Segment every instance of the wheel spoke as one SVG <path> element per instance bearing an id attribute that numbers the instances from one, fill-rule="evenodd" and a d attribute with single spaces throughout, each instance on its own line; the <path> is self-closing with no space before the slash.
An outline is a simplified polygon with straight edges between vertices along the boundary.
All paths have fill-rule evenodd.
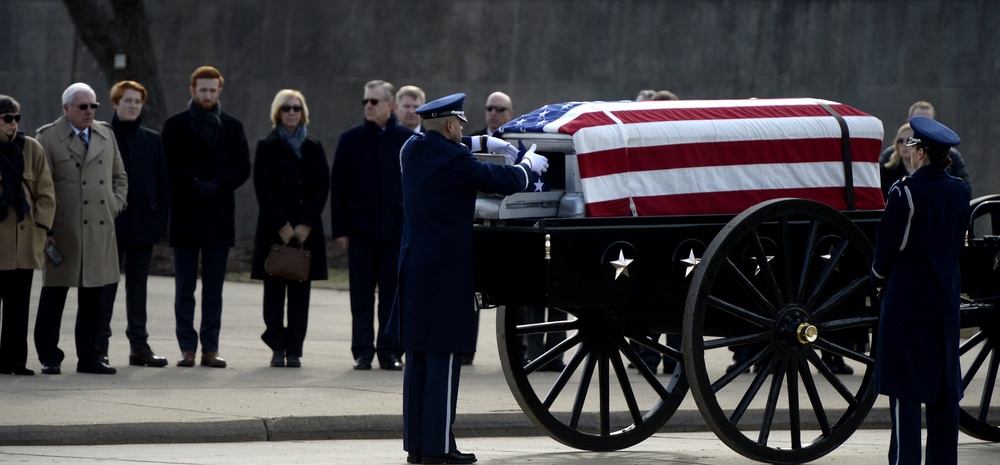
<path id="1" fill-rule="evenodd" d="M 822 303 L 813 307 L 815 309 L 812 313 L 814 319 L 818 321 L 830 310 L 838 307 L 843 301 L 868 285 L 869 277 L 865 276 L 856 278 L 846 286 L 835 293 Z"/>
<path id="2" fill-rule="evenodd" d="M 851 407 L 857 406 L 858 400 L 843 383 L 827 366 L 814 351 L 810 351 L 807 355 L 810 362 L 820 373 Z"/>
<path id="3" fill-rule="evenodd" d="M 747 371 L 750 367 L 759 363 L 771 352 L 770 347 L 766 346 L 760 350 L 754 355 L 741 363 L 726 373 L 718 379 L 711 385 L 713 392 L 718 392 L 735 379 Z"/>
<path id="4" fill-rule="evenodd" d="M 724 300 L 716 296 L 707 296 L 706 302 L 716 308 L 744 320 L 764 328 L 773 327 L 773 320 L 750 310 Z"/>
<path id="5" fill-rule="evenodd" d="M 764 275 L 767 286 L 771 292 L 778 308 L 784 307 L 786 303 L 785 296 L 781 291 L 769 262 L 760 237 L 756 229 L 752 229 L 751 242 L 757 254 L 757 262 L 762 274 Z M 783 257 L 790 257 L 790 246 L 788 243 L 788 236 L 783 236 Z M 787 229 L 787 218 L 783 217 L 781 220 Z"/>
<path id="6" fill-rule="evenodd" d="M 978 332 L 961 344 L 959 352 L 961 356 L 975 347 L 975 346 L 984 341 L 987 337 L 985 331 L 978 331 Z"/>
<path id="7" fill-rule="evenodd" d="M 878 321 L 880 317 L 873 315 L 869 316 L 853 317 L 823 322 L 820 328 L 822 333 L 827 333 L 857 327 L 866 327 L 874 326 Z"/>
<path id="8" fill-rule="evenodd" d="M 579 424 L 582 414 L 591 381 L 597 361 L 598 355 L 593 352 L 589 352 L 586 358 L 586 364 L 583 371 L 578 389 L 571 413 L 571 417 L 568 426 L 573 429 L 578 429 Z"/>
<path id="9" fill-rule="evenodd" d="M 683 362 L 683 354 L 678 350 L 660 343 L 658 341 L 660 333 L 656 333 L 656 339 L 654 339 L 650 336 L 636 337 L 631 337 L 632 341 L 656 352 L 662 356 L 666 356 L 678 362 Z"/>
<path id="10" fill-rule="evenodd" d="M 817 388 L 810 369 L 808 363 L 802 362 L 799 366 L 799 372 L 802 378 L 803 385 L 806 390 L 810 403 L 817 418 L 822 435 L 825 437 L 831 435 L 831 430 L 829 421 L 822 403 L 822 400 Z"/>
<path id="11" fill-rule="evenodd" d="M 771 340 L 772 334 L 769 330 L 764 332 L 754 333 L 738 336 L 721 338 L 705 341 L 704 346 L 705 350 L 710 350 L 754 343 L 759 342 L 768 342 Z"/>
<path id="12" fill-rule="evenodd" d="M 737 425 L 762 386 L 769 372 L 773 369 L 774 359 L 772 358 L 767 365 L 766 369 L 763 369 L 756 374 L 752 382 L 729 418 L 729 420 L 734 426 Z"/>
<path id="13" fill-rule="evenodd" d="M 757 442 L 762 445 L 766 445 L 773 422 L 782 386 L 784 381 L 787 365 L 784 361 L 780 362 L 775 357 L 772 361 L 769 368 L 773 367 L 770 387 Z"/>
<path id="14" fill-rule="evenodd" d="M 599 396 L 599 400 L 600 436 L 605 437 L 610 435 L 610 388 L 609 365 L 608 354 L 603 349 L 599 355 L 598 364 Z"/>
<path id="15" fill-rule="evenodd" d="M 828 339 L 822 338 L 814 342 L 813 345 L 828 352 L 831 352 L 869 366 L 874 366 L 875 360 L 869 356 L 865 354 L 851 350 L 838 344 L 832 342 Z"/>
<path id="16" fill-rule="evenodd" d="M 818 234 L 819 224 L 815 218 L 810 221 L 810 228 L 807 235 L 807 239 L 804 250 L 803 259 L 800 270 L 800 277 L 797 289 L 796 298 L 797 303 L 804 301 L 804 294 L 809 274 L 810 266 L 813 256 L 812 252 L 815 247 Z"/>
<path id="17" fill-rule="evenodd" d="M 545 352 L 541 355 L 524 366 L 524 370 L 526 374 L 530 374 L 541 368 L 567 351 L 573 346 L 580 343 L 582 339 L 581 333 L 577 333 L 572 336 L 562 341 L 555 346 Z"/>
<path id="18" fill-rule="evenodd" d="M 610 361 L 617 377 L 625 401 L 631 416 L 634 424 L 638 426 L 642 424 L 644 420 L 638 406 L 633 389 L 629 380 L 627 371 L 619 356 L 611 356 Z"/>
<path id="19" fill-rule="evenodd" d="M 799 407 L 798 378 L 798 369 L 800 365 L 799 360 L 794 360 L 794 369 L 787 370 L 787 387 L 789 415 L 789 429 L 792 449 L 801 449 L 801 425 Z"/>
<path id="20" fill-rule="evenodd" d="M 806 306 L 808 308 L 815 308 L 816 302 L 820 297 L 821 291 L 825 289 L 827 284 L 839 265 L 842 257 L 849 244 L 847 240 L 842 240 L 835 250 L 831 253 L 831 257 L 825 265 L 813 285 L 812 291 L 809 296 Z M 849 285 L 847 289 L 852 288 Z"/>
<path id="21" fill-rule="evenodd" d="M 586 358 L 586 353 L 581 345 L 571 358 L 565 369 L 559 375 L 553 385 L 549 390 L 545 398 L 542 402 L 543 406 L 547 409 L 551 408 L 554 402 L 577 369 Z"/>
<path id="22" fill-rule="evenodd" d="M 659 396 L 664 399 L 668 397 L 670 393 L 660 382 L 655 375 L 642 360 L 631 346 L 623 339 L 618 346 L 619 351 L 623 353 L 626 357 L 643 377 L 649 386 L 656 391 Z"/>
<path id="23" fill-rule="evenodd" d="M 564 320 L 562 321 L 551 321 L 535 323 L 530 323 L 522 324 L 517 326 L 517 335 L 521 336 L 533 334 L 557 332 L 568 332 L 580 329 L 579 320 Z"/>
<path id="24" fill-rule="evenodd" d="M 986 424 L 992 399 L 998 371 L 1000 367 L 1000 357 L 998 357 L 996 351 L 993 349 L 991 357 L 990 364 L 986 378 L 985 387 L 981 397 L 980 409 L 978 419 Z"/>
<path id="25" fill-rule="evenodd" d="M 970 364 L 962 381 L 963 388 L 968 388 L 977 373 L 978 373 L 987 357 L 993 353 L 992 348 L 986 343 L 980 350 L 971 364 Z"/>
<path id="26" fill-rule="evenodd" d="M 732 272 L 737 283 L 755 303 L 757 307 L 764 309 L 773 317 L 777 315 L 777 310 L 773 303 L 771 303 L 743 273 L 727 256 L 725 263 L 728 269 Z"/>

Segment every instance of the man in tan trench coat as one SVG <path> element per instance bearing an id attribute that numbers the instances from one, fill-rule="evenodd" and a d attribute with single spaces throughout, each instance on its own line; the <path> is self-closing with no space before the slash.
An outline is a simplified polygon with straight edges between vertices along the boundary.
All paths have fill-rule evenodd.
<path id="1" fill-rule="evenodd" d="M 114 219 L 126 206 L 127 180 L 122 159 L 111 128 L 107 123 L 93 120 L 98 106 L 95 91 L 84 83 L 74 83 L 62 95 L 64 115 L 37 130 L 36 138 L 45 149 L 56 191 L 56 214 L 46 245 L 54 245 L 65 259 L 57 265 L 50 256 L 46 258 L 43 270 L 43 280 L 34 332 L 35 345 L 44 374 L 59 374 L 64 354 L 58 346 L 61 319 L 69 287 L 78 287 L 78 307 L 75 332 L 78 373 L 114 374 L 117 370 L 100 359 L 96 344 L 101 308 L 101 297 L 104 286 L 119 281 L 119 274 Z"/>

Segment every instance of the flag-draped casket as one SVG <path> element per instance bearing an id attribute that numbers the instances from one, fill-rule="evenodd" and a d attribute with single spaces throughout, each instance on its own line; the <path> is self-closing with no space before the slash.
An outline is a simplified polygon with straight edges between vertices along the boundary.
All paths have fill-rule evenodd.
<path id="1" fill-rule="evenodd" d="M 844 104 L 820 99 L 697 100 L 630 102 L 573 102 L 549 105 L 515 119 L 501 128 L 505 134 L 522 133 L 564 134 L 573 137 L 587 217 L 624 216 L 734 214 L 767 199 L 791 197 L 817 200 L 840 210 L 877 210 L 885 207 L 881 193 L 878 160 L 884 131 L 880 120 Z"/>

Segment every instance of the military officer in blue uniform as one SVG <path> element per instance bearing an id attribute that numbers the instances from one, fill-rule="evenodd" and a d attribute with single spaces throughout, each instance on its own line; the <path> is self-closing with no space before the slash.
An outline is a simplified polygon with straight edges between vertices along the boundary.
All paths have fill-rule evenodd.
<path id="1" fill-rule="evenodd" d="M 474 463 L 476 456 L 458 451 L 452 429 L 457 401 L 462 354 L 474 352 L 475 316 L 473 302 L 473 221 L 476 192 L 511 194 L 522 191 L 528 186 L 530 172 L 543 173 L 548 167 L 548 159 L 534 153 L 534 146 L 517 165 L 503 165 L 479 162 L 462 140 L 462 123 L 467 121 L 463 110 L 465 94 L 458 93 L 427 103 L 416 110 L 427 132 L 412 136 L 401 149 L 401 158 L 404 218 L 400 250 L 398 284 L 390 326 L 394 325 L 406 356 L 403 403 L 404 445 L 410 463 Z"/>
<path id="2" fill-rule="evenodd" d="M 921 404 L 926 404 L 926 464 L 957 464 L 958 403 L 963 394 L 959 353 L 960 315 L 960 281 L 959 258 L 968 226 L 970 190 L 962 180 L 951 176 L 945 171 L 951 162 L 948 149 L 959 144 L 961 140 L 952 130 L 930 118 L 915 116 L 909 121 L 914 133 L 907 143 L 915 148 L 910 162 L 915 171 L 890 187 L 885 210 L 877 231 L 877 243 L 871 277 L 874 285 L 884 291 L 876 356 L 875 379 L 877 392 L 889 396 L 893 427 L 888 457 L 890 464 L 921 464 Z"/>

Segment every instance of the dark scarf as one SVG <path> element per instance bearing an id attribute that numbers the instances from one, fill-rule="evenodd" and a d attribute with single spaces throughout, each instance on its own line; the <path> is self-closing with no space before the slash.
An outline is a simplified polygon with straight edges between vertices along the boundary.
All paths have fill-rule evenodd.
<path id="1" fill-rule="evenodd" d="M 300 124 L 296 129 L 294 133 L 289 132 L 284 126 L 278 126 L 278 133 L 280 138 L 291 146 L 296 156 L 300 159 L 302 158 L 301 146 L 306 139 L 307 133 L 305 126 Z"/>
<path id="2" fill-rule="evenodd" d="M 216 106 L 211 111 L 206 111 L 195 103 L 192 98 L 189 102 L 188 111 L 192 116 L 194 120 L 194 127 L 199 134 L 206 142 L 210 143 L 214 140 L 219 128 L 221 125 L 221 102 L 217 102 Z"/>
<path id="3" fill-rule="evenodd" d="M 23 132 L 17 131 L 12 141 L 0 142 L 0 221 L 5 220 L 8 215 L 8 207 L 13 205 L 18 222 L 22 221 L 26 213 L 31 209 L 26 199 L 23 184 L 24 159 L 23 152 L 25 137 Z"/>

